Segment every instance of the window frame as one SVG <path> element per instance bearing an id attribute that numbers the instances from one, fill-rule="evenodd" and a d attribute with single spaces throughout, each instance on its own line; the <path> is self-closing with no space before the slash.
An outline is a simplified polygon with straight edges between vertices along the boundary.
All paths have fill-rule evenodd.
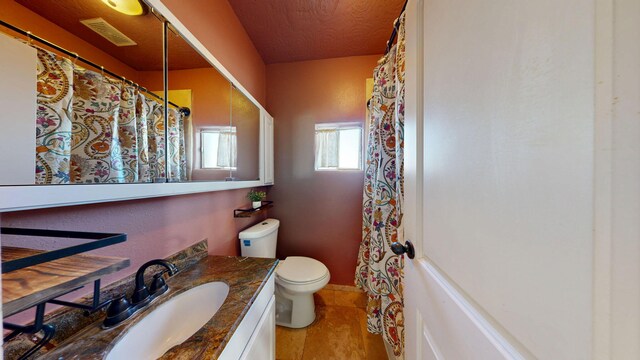
<path id="1" fill-rule="evenodd" d="M 314 130 L 314 170 L 322 172 L 330 171 L 349 172 L 355 172 L 364 171 L 364 122 L 332 122 L 330 123 L 316 123 Z M 353 130 L 356 129 L 360 131 L 360 140 L 358 158 L 358 168 L 347 168 L 341 167 L 338 160 L 338 167 L 316 167 L 317 135 L 318 130 L 337 130 L 338 132 L 337 150 L 338 158 L 340 153 L 340 131 L 345 130 Z"/>

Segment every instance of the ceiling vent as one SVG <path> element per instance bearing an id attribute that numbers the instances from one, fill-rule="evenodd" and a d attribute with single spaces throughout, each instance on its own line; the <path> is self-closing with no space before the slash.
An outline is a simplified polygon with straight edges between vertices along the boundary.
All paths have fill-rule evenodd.
<path id="1" fill-rule="evenodd" d="M 121 47 L 126 46 L 133 46 L 138 44 L 132 40 L 103 19 L 101 18 L 94 18 L 92 19 L 80 20 L 80 22 L 109 41 L 117 46 Z"/>

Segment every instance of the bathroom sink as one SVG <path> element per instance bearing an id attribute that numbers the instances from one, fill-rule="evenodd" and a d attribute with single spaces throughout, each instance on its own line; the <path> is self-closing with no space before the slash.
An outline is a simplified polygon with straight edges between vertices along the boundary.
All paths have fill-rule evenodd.
<path id="1" fill-rule="evenodd" d="M 148 314 L 128 330 L 117 342 L 105 359 L 110 360 L 135 359 L 157 359 L 174 346 L 183 342 L 195 333 L 212 318 L 221 306 L 228 295 L 229 289 L 227 284 L 220 282 L 211 282 L 190 289 L 170 299 Z"/>

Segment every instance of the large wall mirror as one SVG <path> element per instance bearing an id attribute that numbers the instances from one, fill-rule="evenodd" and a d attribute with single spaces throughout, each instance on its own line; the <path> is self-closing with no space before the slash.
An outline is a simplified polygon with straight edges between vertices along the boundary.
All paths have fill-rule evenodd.
<path id="1" fill-rule="evenodd" d="M 234 140 L 233 157 L 236 163 L 231 172 L 231 178 L 236 181 L 251 180 L 259 180 L 259 169 L 260 165 L 259 161 L 260 151 L 260 109 L 252 102 L 240 91 L 236 87 L 232 87 L 231 94 L 231 129 L 235 136 Z"/>
<path id="2" fill-rule="evenodd" d="M 186 50 L 191 45 L 171 26 L 168 38 L 169 59 L 168 64 L 168 100 L 179 107 L 191 109 L 189 115 L 184 112 L 178 122 L 184 123 L 184 139 L 173 139 L 168 148 L 173 150 L 181 145 L 186 156 L 182 161 L 181 181 L 251 181 L 259 180 L 260 166 L 260 109 L 216 69 L 211 65 L 194 49 L 190 52 Z M 170 113 L 169 119 L 170 125 L 174 118 Z"/>
<path id="3" fill-rule="evenodd" d="M 163 182 L 166 176 L 164 152 L 164 115 L 162 79 L 163 63 L 163 23 L 149 10 L 138 16 L 129 16 L 115 10 L 100 1 L 64 0 L 14 0 L 19 4 L 6 22 L 31 33 L 25 36 L 2 26 L 1 31 L 24 40 L 37 51 L 37 101 L 34 118 L 20 121 L 33 121 L 35 142 L 34 177 L 22 179 L 12 184 L 32 184 L 41 185 Z M 14 165 L 28 168 L 27 163 Z M 40 38 L 51 43 L 46 45 Z"/>
<path id="4" fill-rule="evenodd" d="M 260 109 L 236 88 L 169 24 L 167 33 L 168 59 L 165 65 L 163 51 L 163 20 L 148 7 L 143 6 L 139 15 L 127 15 L 109 6 L 108 1 L 64 0 L 15 0 L 19 10 L 6 18 L 0 13 L 0 20 L 16 27 L 0 26 L 0 32 L 23 41 L 37 51 L 37 100 L 33 119 L 19 119 L 34 124 L 33 163 L 2 164 L 3 169 L 11 171 L 13 166 L 21 167 L 14 172 L 26 176 L 0 177 L 0 185 L 102 184 L 207 181 L 254 181 L 260 179 Z M 168 69 L 168 88 L 164 89 L 163 66 Z M 45 39 L 59 48 L 44 45 L 38 38 Z M 20 33 L 19 29 L 27 31 L 32 35 Z M 169 103 L 165 110 L 164 96 Z"/>
<path id="5" fill-rule="evenodd" d="M 168 38 L 169 59 L 168 64 L 168 100 L 182 107 L 187 107 L 191 110 L 189 116 L 183 116 L 185 157 L 183 167 L 186 171 L 186 176 L 182 177 L 181 181 L 224 181 L 229 179 L 232 163 L 230 158 L 231 144 L 230 134 L 231 109 L 230 105 L 231 93 L 231 83 L 200 55 L 194 50 L 195 54 L 189 54 L 191 59 L 187 58 L 182 51 L 186 48 L 192 49 L 189 43 L 183 39 L 171 26 Z"/>

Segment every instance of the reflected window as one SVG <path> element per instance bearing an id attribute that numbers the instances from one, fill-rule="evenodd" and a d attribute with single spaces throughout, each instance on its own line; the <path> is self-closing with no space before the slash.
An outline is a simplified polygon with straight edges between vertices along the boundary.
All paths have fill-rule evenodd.
<path id="1" fill-rule="evenodd" d="M 209 127 L 201 129 L 201 168 L 208 169 L 236 170 L 237 164 L 237 142 L 236 127 L 221 126 L 219 127 Z"/>
<path id="2" fill-rule="evenodd" d="M 363 132 L 361 123 L 324 123 L 315 125 L 315 170 L 362 170 L 362 136 Z"/>

